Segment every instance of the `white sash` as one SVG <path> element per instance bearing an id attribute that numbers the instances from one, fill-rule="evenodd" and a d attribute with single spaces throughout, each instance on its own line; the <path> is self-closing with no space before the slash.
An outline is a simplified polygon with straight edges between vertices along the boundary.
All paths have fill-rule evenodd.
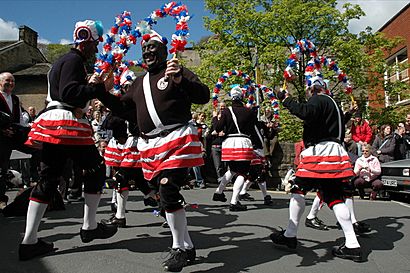
<path id="1" fill-rule="evenodd" d="M 163 127 L 162 121 L 160 119 L 156 111 L 153 100 L 152 95 L 149 78 L 149 72 L 147 72 L 143 80 L 143 87 L 144 95 L 148 111 L 151 118 L 154 124 L 157 128 L 159 127 Z"/>
<path id="2" fill-rule="evenodd" d="M 237 119 L 233 111 L 232 107 L 228 107 L 228 108 L 230 111 L 232 115 L 232 118 L 237 129 L 239 134 L 241 134 L 237 121 Z"/>

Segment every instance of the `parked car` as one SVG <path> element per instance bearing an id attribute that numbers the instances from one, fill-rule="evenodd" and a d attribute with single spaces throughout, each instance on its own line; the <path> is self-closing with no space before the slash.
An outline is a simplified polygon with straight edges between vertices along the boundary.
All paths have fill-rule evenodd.
<path id="1" fill-rule="evenodd" d="M 383 188 L 389 195 L 396 194 L 406 194 L 410 195 L 410 159 L 403 159 L 405 160 L 400 160 L 383 163 L 381 165 L 382 172 L 381 173 L 381 179 L 384 186 Z"/>

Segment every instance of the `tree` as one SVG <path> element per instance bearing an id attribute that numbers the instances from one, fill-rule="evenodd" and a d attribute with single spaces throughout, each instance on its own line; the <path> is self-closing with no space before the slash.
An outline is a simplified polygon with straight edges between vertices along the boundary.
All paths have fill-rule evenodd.
<path id="1" fill-rule="evenodd" d="M 58 58 L 65 54 L 69 52 L 70 48 L 72 47 L 71 45 L 53 44 L 49 44 L 45 53 L 46 58 L 50 63 L 54 63 Z M 94 64 L 96 60 L 96 57 L 93 58 L 87 61 L 85 65 L 88 73 L 93 73 L 94 71 Z"/>
<path id="2" fill-rule="evenodd" d="M 338 62 L 338 66 L 346 72 L 354 86 L 356 96 L 365 91 L 370 79 L 364 70 L 373 67 L 369 64 L 379 57 L 378 63 L 385 61 L 379 56 L 368 57 L 365 51 L 365 45 L 373 36 L 368 32 L 364 35 L 356 35 L 349 32 L 348 27 L 350 20 L 359 19 L 364 14 L 359 5 L 345 4 L 341 10 L 336 8 L 337 0 L 238 0 L 234 1 L 218 0 L 205 0 L 206 7 L 214 16 L 210 18 L 205 18 L 205 26 L 216 35 L 201 44 L 199 49 L 201 56 L 201 66 L 195 70 L 209 86 L 213 86 L 221 74 L 230 69 L 239 69 L 253 76 L 256 64 L 261 68 L 263 83 L 272 88 L 278 89 L 283 83 L 283 72 L 286 66 L 285 62 L 290 54 L 292 48 L 298 40 L 308 39 L 315 44 L 319 55 L 330 56 Z M 299 61 L 295 80 L 288 84 L 289 90 L 301 101 L 305 100 L 305 78 L 303 72 L 310 57 L 306 56 Z M 335 81 L 334 72 L 323 69 L 325 78 L 334 81 L 329 84 L 339 100 L 349 101 L 342 91 L 343 86 Z M 281 139 L 292 139 L 295 133 L 301 130 L 295 122 L 286 122 L 281 134 Z"/>

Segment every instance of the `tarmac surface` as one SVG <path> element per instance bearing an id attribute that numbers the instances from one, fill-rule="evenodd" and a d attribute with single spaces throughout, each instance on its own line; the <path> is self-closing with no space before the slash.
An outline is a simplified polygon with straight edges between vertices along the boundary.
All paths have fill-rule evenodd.
<path id="1" fill-rule="evenodd" d="M 287 227 L 289 196 L 282 192 L 270 192 L 275 203 L 271 206 L 265 206 L 260 191 L 252 190 L 248 192 L 257 200 L 241 203 L 248 205 L 248 212 L 229 212 L 228 203 L 215 202 L 211 200 L 215 188 L 183 190 L 186 201 L 192 204 L 198 204 L 198 208 L 187 208 L 188 227 L 197 251 L 197 258 L 194 264 L 184 268 L 181 272 L 212 272 L 216 273 L 257 272 L 313 272 L 317 273 L 380 272 L 399 273 L 410 272 L 410 241 L 405 237 L 410 231 L 410 204 L 393 201 L 372 201 L 355 199 L 356 218 L 369 224 L 373 230 L 368 235 L 358 237 L 366 258 L 364 264 L 333 257 L 331 253 L 332 247 L 344 243 L 343 231 L 336 229 L 336 219 L 331 210 L 324 206 L 319 213 L 319 218 L 332 228 L 328 231 L 319 231 L 304 226 L 304 220 L 309 211 L 314 195 L 310 194 L 307 198 L 307 206 L 299 228 L 297 250 L 292 252 L 275 248 L 269 238 L 273 230 Z M 120 229 L 115 236 L 107 240 L 95 240 L 87 244 L 80 242 L 79 231 L 82 223 L 83 207 L 82 202 L 68 204 L 65 211 L 48 211 L 40 226 L 39 237 L 54 243 L 56 251 L 46 256 L 23 262 L 18 261 L 18 245 L 24 232 L 25 217 L 0 218 L 0 273 L 70 273 L 74 272 L 97 273 L 140 273 L 163 272 L 161 264 L 166 257 L 166 249 L 172 245 L 171 233 L 168 228 L 162 228 L 163 218 L 154 216 L 154 208 L 144 206 L 140 191 L 131 191 L 127 208 L 127 227 Z M 111 190 L 107 190 L 101 201 L 96 220 L 110 218 L 110 210 Z M 10 196 L 15 196 L 16 191 L 6 193 Z M 228 201 L 232 192 L 226 191 Z"/>

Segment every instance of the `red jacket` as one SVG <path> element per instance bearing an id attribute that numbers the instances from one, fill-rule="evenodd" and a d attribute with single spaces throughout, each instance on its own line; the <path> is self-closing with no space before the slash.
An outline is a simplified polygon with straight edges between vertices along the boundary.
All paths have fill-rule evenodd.
<path id="1" fill-rule="evenodd" d="M 352 127 L 351 131 L 352 135 L 352 139 L 356 142 L 362 141 L 363 142 L 370 143 L 372 139 L 372 131 L 370 126 L 368 122 L 364 120 L 362 120 L 360 124 L 356 126 L 354 122 L 352 125 Z"/>

